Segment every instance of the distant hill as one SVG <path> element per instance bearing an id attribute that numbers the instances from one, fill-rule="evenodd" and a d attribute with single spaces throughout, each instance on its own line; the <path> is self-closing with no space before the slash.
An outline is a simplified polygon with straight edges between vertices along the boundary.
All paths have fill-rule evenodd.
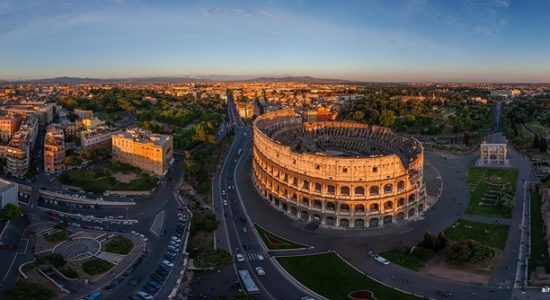
<path id="1" fill-rule="evenodd" d="M 48 84 L 103 84 L 130 83 L 193 83 L 208 82 L 211 80 L 205 79 L 199 79 L 187 77 L 141 77 L 104 79 L 98 78 L 65 77 L 57 77 L 51 78 L 25 80 L 5 81 L 0 81 L 0 83 L 25 83 Z"/>
<path id="2" fill-rule="evenodd" d="M 285 82 L 314 83 L 349 83 L 353 81 L 339 79 L 335 79 L 317 78 L 309 76 L 285 76 L 283 77 L 262 77 L 244 80 L 240 81 L 251 82 Z"/>
<path id="3" fill-rule="evenodd" d="M 200 83 L 218 81 L 245 82 L 281 82 L 316 83 L 352 83 L 353 81 L 338 79 L 333 79 L 317 78 L 309 76 L 295 76 L 273 77 L 262 77 L 245 79 L 239 78 L 232 78 L 233 76 L 213 76 L 211 78 L 208 76 L 201 76 L 197 78 L 191 77 L 140 77 L 118 78 L 96 78 L 66 77 L 68 76 L 60 77 L 39 79 L 21 80 L 0 80 L 0 84 L 13 83 L 25 83 L 48 84 L 108 84 L 131 83 Z"/>

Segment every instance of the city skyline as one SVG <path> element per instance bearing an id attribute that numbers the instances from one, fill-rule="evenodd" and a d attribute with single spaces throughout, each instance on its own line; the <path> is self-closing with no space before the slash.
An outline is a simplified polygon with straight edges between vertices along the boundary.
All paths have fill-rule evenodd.
<path id="1" fill-rule="evenodd" d="M 543 15 L 550 5 L 541 1 L 462 1 L 455 3 L 420 0 L 397 1 L 389 3 L 382 1 L 350 1 L 336 4 L 329 1 L 243 1 L 236 2 L 218 1 L 181 3 L 177 1 L 150 2 L 125 0 L 57 3 L 36 0 L 23 3 L 2 0 L 0 7 L 0 79 L 15 80 L 65 76 L 107 78 L 174 76 L 183 77 L 242 79 L 263 76 L 308 76 L 364 81 L 550 82 L 550 43 L 543 30 L 550 25 L 550 17 Z"/>

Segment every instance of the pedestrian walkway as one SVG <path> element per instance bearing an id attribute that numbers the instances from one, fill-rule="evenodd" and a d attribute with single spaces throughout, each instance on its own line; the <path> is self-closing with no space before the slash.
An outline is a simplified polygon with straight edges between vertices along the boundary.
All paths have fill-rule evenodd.
<path id="1" fill-rule="evenodd" d="M 460 219 L 464 219 L 464 220 L 476 222 L 490 224 L 497 224 L 510 225 L 511 223 L 511 219 L 503 218 L 492 217 L 480 215 L 470 214 L 463 214 Z"/>
<path id="2" fill-rule="evenodd" d="M 261 253 L 259 252 L 249 252 L 244 254 L 245 258 L 250 261 L 259 260 L 259 255 L 261 255 Z"/>

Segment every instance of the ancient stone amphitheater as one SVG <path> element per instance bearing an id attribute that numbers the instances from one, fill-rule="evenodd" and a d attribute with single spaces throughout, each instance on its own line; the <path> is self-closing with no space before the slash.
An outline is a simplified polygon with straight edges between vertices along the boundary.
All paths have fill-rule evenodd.
<path id="1" fill-rule="evenodd" d="M 289 109 L 261 115 L 254 123 L 253 166 L 254 174 L 253 179 L 258 190 L 271 204 L 293 218 L 309 222 L 318 222 L 324 227 L 347 228 L 374 228 L 415 218 L 426 209 L 426 196 L 423 175 L 423 164 L 424 160 L 423 147 L 417 140 L 397 135 L 387 128 L 351 122 L 303 122 L 301 116 Z"/>

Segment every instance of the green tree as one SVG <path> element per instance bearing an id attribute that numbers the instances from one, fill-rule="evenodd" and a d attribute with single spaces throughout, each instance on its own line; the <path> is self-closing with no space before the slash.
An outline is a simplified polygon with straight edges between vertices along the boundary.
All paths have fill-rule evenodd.
<path id="1" fill-rule="evenodd" d="M 81 160 L 80 156 L 74 155 L 70 155 L 66 157 L 65 157 L 64 161 L 65 165 L 72 166 L 76 166 L 81 164 L 82 162 L 82 158 Z"/>
<path id="2" fill-rule="evenodd" d="M 538 147 L 540 152 L 546 152 L 548 148 L 547 142 L 545 138 L 544 137 L 540 137 L 542 138 L 539 138 Z"/>
<path id="3" fill-rule="evenodd" d="M 364 119 L 365 115 L 366 114 L 362 111 L 355 111 L 353 114 L 353 119 L 357 121 L 360 121 Z"/>
<path id="4" fill-rule="evenodd" d="M 197 267 L 204 268 L 211 268 L 218 269 L 227 265 L 231 264 L 233 260 L 231 255 L 227 251 L 221 250 L 205 249 L 200 251 L 196 257 L 194 257 L 194 261 Z"/>
<path id="5" fill-rule="evenodd" d="M 20 217 L 22 212 L 21 213 L 21 209 L 17 206 L 11 203 L 9 203 L 3 208 L 2 213 L 2 217 L 7 220 L 14 220 Z"/>
<path id="6" fill-rule="evenodd" d="M 394 112 L 389 110 L 383 110 L 381 114 L 380 115 L 380 124 L 385 127 L 391 127 L 394 123 L 396 118 Z"/>

